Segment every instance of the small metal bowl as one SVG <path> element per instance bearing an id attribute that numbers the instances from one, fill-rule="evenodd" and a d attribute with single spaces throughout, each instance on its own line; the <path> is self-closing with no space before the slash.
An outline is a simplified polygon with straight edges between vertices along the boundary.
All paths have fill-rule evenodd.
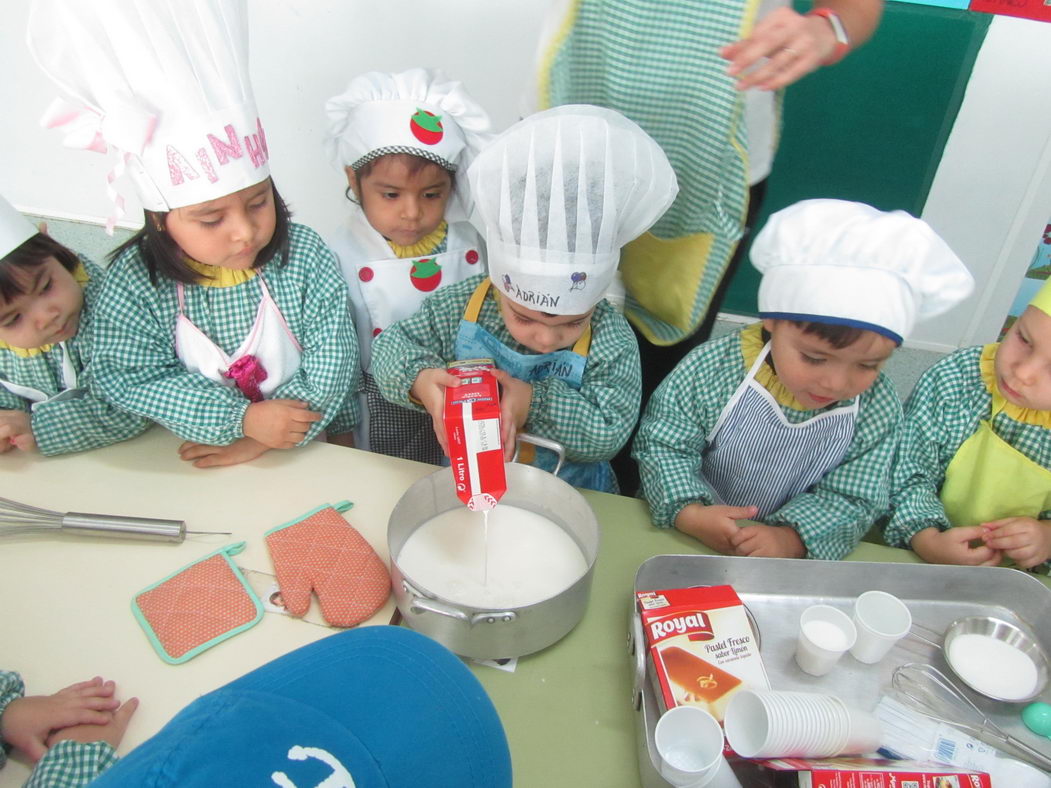
<path id="1" fill-rule="evenodd" d="M 1030 635 L 1014 624 L 989 616 L 973 616 L 955 620 L 945 632 L 942 648 L 946 661 L 955 674 L 970 688 L 984 696 L 999 701 L 1015 703 L 1023 703 L 1031 701 L 1040 695 L 1048 684 L 1049 670 L 1048 658 L 1043 648 Z M 951 645 L 959 637 L 967 634 L 984 636 L 1004 643 L 1016 649 L 1031 659 L 1036 668 L 1037 674 L 1036 685 L 1032 693 L 1024 697 L 1001 697 L 992 694 L 985 688 L 975 685 L 961 674 L 950 658 Z"/>

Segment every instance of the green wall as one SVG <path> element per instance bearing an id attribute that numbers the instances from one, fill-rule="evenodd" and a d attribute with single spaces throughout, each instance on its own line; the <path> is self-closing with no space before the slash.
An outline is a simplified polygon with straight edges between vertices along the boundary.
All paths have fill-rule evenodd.
<path id="1" fill-rule="evenodd" d="M 924 205 L 976 57 L 992 17 L 988 14 L 888 1 L 880 27 L 873 39 L 837 66 L 821 69 L 787 89 L 784 99 L 784 123 L 782 138 L 757 227 L 761 227 L 770 213 L 805 198 L 826 197 L 863 201 L 884 210 L 902 209 L 919 216 Z M 731 284 L 722 311 L 755 315 L 759 275 L 747 261 L 741 266 Z"/>

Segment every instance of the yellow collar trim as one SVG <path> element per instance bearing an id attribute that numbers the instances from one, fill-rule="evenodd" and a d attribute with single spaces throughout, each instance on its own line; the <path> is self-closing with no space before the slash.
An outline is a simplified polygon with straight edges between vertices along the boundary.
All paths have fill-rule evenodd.
<path id="1" fill-rule="evenodd" d="M 447 234 L 448 227 L 447 222 L 443 220 L 439 226 L 429 234 L 412 245 L 408 246 L 401 246 L 391 241 L 387 240 L 388 245 L 399 259 L 419 257 L 430 254 L 443 242 Z"/>
<path id="2" fill-rule="evenodd" d="M 8 350 L 18 357 L 27 358 L 49 352 L 54 346 L 54 344 L 49 344 L 35 348 L 19 348 L 8 344 L 0 339 L 0 350 Z M 76 267 L 72 273 L 74 280 L 83 288 L 90 280 L 90 276 L 86 269 L 81 262 L 78 262 Z"/>
<path id="3" fill-rule="evenodd" d="M 207 287 L 225 288 L 238 285 L 253 279 L 257 274 L 256 269 L 229 269 L 218 266 L 201 263 L 186 257 L 187 265 L 201 276 L 198 284 Z"/>
<path id="4" fill-rule="evenodd" d="M 1001 412 L 1017 421 L 1045 428 L 1051 428 L 1051 411 L 1026 408 L 1014 404 L 1005 399 L 998 388 L 995 367 L 996 352 L 1000 348 L 1000 343 L 990 343 L 983 347 L 979 360 L 979 368 L 982 381 L 992 398 L 991 411 L 993 415 Z"/>
<path id="5" fill-rule="evenodd" d="M 801 411 L 808 410 L 779 380 L 771 366 L 764 361 L 757 371 L 755 377 L 756 381 L 768 391 L 775 399 L 779 405 Z M 750 369 L 757 359 L 765 344 L 762 338 L 762 323 L 754 323 L 741 331 L 740 337 L 743 359 L 746 369 Z"/>

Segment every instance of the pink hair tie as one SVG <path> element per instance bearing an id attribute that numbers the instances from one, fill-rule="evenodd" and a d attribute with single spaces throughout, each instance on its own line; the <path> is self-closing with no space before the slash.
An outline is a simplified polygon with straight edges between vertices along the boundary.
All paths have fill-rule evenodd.
<path id="1" fill-rule="evenodd" d="M 233 362 L 223 376 L 234 381 L 237 388 L 252 402 L 258 402 L 264 399 L 259 386 L 268 376 L 266 371 L 255 355 L 245 355 Z"/>

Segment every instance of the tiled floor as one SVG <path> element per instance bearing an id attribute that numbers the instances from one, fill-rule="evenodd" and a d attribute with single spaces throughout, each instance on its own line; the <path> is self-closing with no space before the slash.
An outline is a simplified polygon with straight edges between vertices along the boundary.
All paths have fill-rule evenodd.
<path id="1" fill-rule="evenodd" d="M 94 224 L 55 220 L 48 220 L 48 231 L 59 241 L 93 260 L 102 263 L 108 252 L 132 235 L 130 231 L 117 229 L 113 238 L 108 237 L 102 228 Z M 902 399 L 906 397 L 921 374 L 941 357 L 941 353 L 906 348 L 896 351 L 884 369 L 894 382 Z M 713 333 L 716 337 L 740 327 L 740 323 L 719 319 Z M 40 217 L 29 217 L 34 221 L 40 221 Z"/>

